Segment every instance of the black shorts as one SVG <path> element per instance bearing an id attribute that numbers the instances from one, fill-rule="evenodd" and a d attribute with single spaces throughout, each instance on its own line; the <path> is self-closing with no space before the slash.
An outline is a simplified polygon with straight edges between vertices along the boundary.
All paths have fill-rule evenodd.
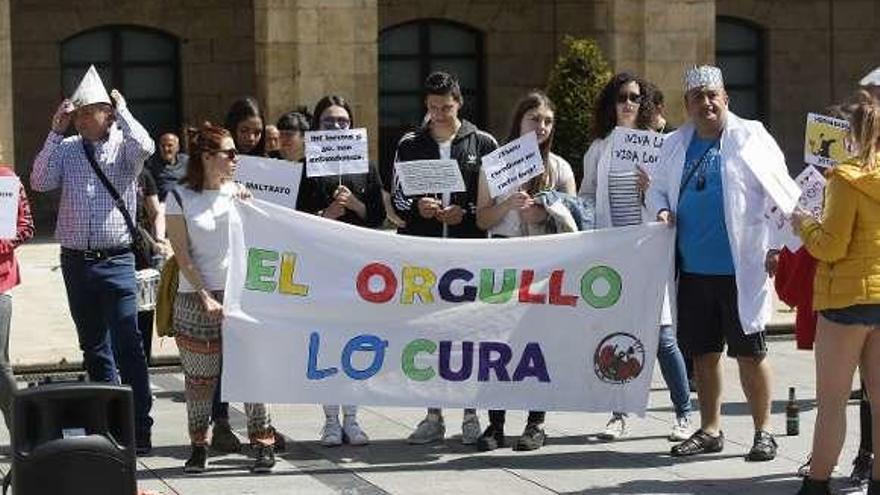
<path id="1" fill-rule="evenodd" d="M 681 273 L 679 277 L 677 297 L 678 331 L 678 342 L 685 355 L 692 356 L 723 352 L 726 342 L 728 357 L 763 357 L 767 350 L 764 331 L 749 335 L 743 332 L 738 312 L 737 293 L 735 277 L 731 275 L 702 275 Z"/>

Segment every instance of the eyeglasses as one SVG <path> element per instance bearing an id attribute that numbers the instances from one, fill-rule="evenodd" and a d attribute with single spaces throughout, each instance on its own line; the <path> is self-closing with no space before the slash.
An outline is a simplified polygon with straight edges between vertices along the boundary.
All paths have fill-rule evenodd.
<path id="1" fill-rule="evenodd" d="M 321 127 L 327 129 L 348 129 L 351 123 L 350 119 L 346 117 L 325 117 L 320 119 Z"/>
<path id="2" fill-rule="evenodd" d="M 216 150 L 215 153 L 220 154 L 224 154 L 228 160 L 235 160 L 238 156 L 238 151 L 234 148 L 229 148 L 231 149 L 220 150 Z"/>
<path id="3" fill-rule="evenodd" d="M 633 93 L 621 93 L 617 95 L 617 103 L 623 103 L 630 102 L 635 104 L 639 104 L 642 102 L 643 98 L 641 94 Z"/>

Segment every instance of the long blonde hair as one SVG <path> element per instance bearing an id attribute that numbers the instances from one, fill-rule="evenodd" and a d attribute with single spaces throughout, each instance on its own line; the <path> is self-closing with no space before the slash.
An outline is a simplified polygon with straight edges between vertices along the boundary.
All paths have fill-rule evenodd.
<path id="1" fill-rule="evenodd" d="M 874 99 L 860 102 L 856 105 L 850 118 L 850 135 L 856 148 L 855 156 L 862 163 L 862 167 L 868 170 L 872 170 L 877 166 L 878 158 L 877 154 L 880 150 L 880 107 Z"/>

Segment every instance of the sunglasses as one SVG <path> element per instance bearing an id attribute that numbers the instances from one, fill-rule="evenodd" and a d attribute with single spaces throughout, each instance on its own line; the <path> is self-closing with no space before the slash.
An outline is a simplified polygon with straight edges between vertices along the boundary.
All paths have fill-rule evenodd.
<path id="1" fill-rule="evenodd" d="M 326 129 L 348 129 L 351 123 L 350 119 L 346 117 L 325 117 L 320 119 L 321 126 Z"/>
<path id="2" fill-rule="evenodd" d="M 215 151 L 215 153 L 220 154 L 224 154 L 228 160 L 235 160 L 238 156 L 238 151 L 234 148 L 229 148 L 231 149 L 219 150 Z"/>
<path id="3" fill-rule="evenodd" d="M 641 94 L 633 93 L 621 93 L 617 95 L 617 103 L 623 103 L 630 102 L 636 104 L 640 104 L 643 98 Z"/>

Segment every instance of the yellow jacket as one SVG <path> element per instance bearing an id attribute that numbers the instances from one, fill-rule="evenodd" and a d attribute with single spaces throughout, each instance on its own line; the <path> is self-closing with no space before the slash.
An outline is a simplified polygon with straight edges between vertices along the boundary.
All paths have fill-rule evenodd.
<path id="1" fill-rule="evenodd" d="M 806 248 L 811 255 L 819 260 L 814 283 L 814 306 L 816 310 L 839 308 L 860 304 L 880 304 L 880 170 L 867 171 L 862 168 L 860 162 L 851 160 L 838 165 L 830 172 L 825 192 L 824 209 L 821 222 L 813 219 L 808 219 L 803 223 L 800 234 Z"/>

